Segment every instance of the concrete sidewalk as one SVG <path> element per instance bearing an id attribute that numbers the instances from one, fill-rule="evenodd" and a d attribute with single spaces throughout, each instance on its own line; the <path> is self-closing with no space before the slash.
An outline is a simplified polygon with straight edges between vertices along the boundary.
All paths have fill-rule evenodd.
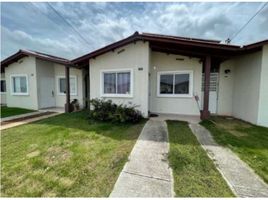
<path id="1" fill-rule="evenodd" d="M 239 197 L 268 197 L 268 185 L 259 177 L 254 173 L 254 171 L 235 154 L 229 149 L 218 145 L 214 140 L 209 131 L 200 125 L 198 124 L 189 124 L 192 131 L 196 136 L 198 140 L 202 146 L 207 152 L 210 157 L 214 162 L 216 166 L 223 176 L 235 194 Z"/>
<path id="2" fill-rule="evenodd" d="M 36 115 L 43 113 L 39 111 L 34 111 L 36 112 L 33 112 L 22 114 L 17 115 L 8 117 L 1 118 L 0 122 L 1 120 L 1 122 L 5 122 L 8 121 L 22 118 Z"/>
<path id="3" fill-rule="evenodd" d="M 43 113 L 46 115 L 37 116 L 33 116 L 32 118 L 25 119 L 21 119 L 21 121 L 18 117 L 18 121 L 12 122 L 5 124 L 1 125 L 0 128 L 1 131 L 7 129 L 11 128 L 25 124 L 26 124 L 37 121 L 51 117 L 61 114 L 62 113 L 56 113 L 45 114 L 46 113 L 44 112 L 40 112 Z"/>
<path id="4" fill-rule="evenodd" d="M 146 124 L 141 133 L 129 157 L 129 161 L 125 165 L 115 185 L 110 197 L 173 197 L 173 185 L 172 172 L 168 164 L 167 155 L 169 150 L 168 139 L 168 135 L 166 122 L 159 120 L 150 119 Z"/>

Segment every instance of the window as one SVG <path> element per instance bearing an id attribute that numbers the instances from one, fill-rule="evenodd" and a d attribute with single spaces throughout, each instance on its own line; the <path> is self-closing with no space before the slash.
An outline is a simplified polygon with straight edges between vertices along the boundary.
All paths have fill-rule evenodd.
<path id="1" fill-rule="evenodd" d="M 11 75 L 11 91 L 13 95 L 28 95 L 28 79 L 27 75 Z"/>
<path id="2" fill-rule="evenodd" d="M 167 97 L 191 97 L 192 95 L 192 71 L 175 71 L 173 72 L 158 72 L 158 96 Z"/>
<path id="3" fill-rule="evenodd" d="M 104 71 L 102 72 L 101 85 L 102 96 L 113 97 L 131 97 L 132 93 L 131 91 L 132 81 L 132 71 L 130 70 L 123 70 L 125 71 L 119 70 L 116 71 L 114 70 L 110 71 Z"/>
<path id="4" fill-rule="evenodd" d="M 66 83 L 65 76 L 58 76 L 57 80 L 58 84 L 58 94 L 61 95 L 65 95 L 66 93 Z M 76 76 L 70 76 L 70 95 L 77 95 L 77 80 Z"/>
<path id="5" fill-rule="evenodd" d="M 1 80 L 0 84 L 2 85 L 0 85 L 1 89 L 0 93 L 5 93 L 6 91 L 6 81 L 5 80 Z"/>

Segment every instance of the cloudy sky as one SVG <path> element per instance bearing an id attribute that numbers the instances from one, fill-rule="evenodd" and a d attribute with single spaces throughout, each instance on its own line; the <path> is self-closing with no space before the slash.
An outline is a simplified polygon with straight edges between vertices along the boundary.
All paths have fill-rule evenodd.
<path id="1" fill-rule="evenodd" d="M 39 51 L 71 59 L 82 55 L 130 35 L 137 31 L 200 38 L 225 40 L 230 37 L 240 29 L 265 3 L 154 3 L 50 3 L 68 22 L 74 26 L 87 41 L 87 43 L 59 17 L 47 3 L 1 3 L 1 60 L 21 49 L 27 49 Z M 236 38 L 232 42 L 232 43 L 241 45 L 263 40 L 268 38 L 268 5 L 267 5 Z"/>

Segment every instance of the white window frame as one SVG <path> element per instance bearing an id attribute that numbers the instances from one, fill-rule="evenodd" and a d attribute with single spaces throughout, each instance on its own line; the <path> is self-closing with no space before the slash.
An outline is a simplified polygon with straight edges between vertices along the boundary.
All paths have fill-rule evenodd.
<path id="1" fill-rule="evenodd" d="M 10 87 L 11 95 L 16 96 L 16 95 L 25 96 L 29 95 L 29 88 L 28 79 L 28 75 L 26 74 L 11 74 L 10 77 Z M 14 89 L 14 85 L 13 78 L 17 78 L 15 77 L 25 77 L 26 79 L 26 90 L 28 91 L 24 92 L 15 92 Z"/>
<path id="2" fill-rule="evenodd" d="M 64 93 L 60 92 L 60 79 L 64 78 L 65 79 L 66 77 L 61 75 L 60 76 L 56 76 L 57 84 L 57 94 L 60 96 L 66 95 L 66 93 Z M 74 83 L 75 81 L 75 93 L 71 93 L 71 92 L 70 90 L 70 95 L 73 96 L 77 96 L 78 94 L 77 89 L 78 91 L 77 84 L 77 76 L 75 75 L 70 75 L 70 78 L 74 78 L 75 79 Z"/>
<path id="3" fill-rule="evenodd" d="M 6 94 L 7 89 L 6 79 L 5 78 L 1 78 L 0 81 L 5 81 L 6 91 L 5 92 L 1 92 L 0 90 L 0 94 Z"/>
<path id="4" fill-rule="evenodd" d="M 100 96 L 103 97 L 116 97 L 129 98 L 133 98 L 133 69 L 110 69 L 108 70 L 101 70 L 100 73 Z M 128 94 L 105 94 L 104 91 L 104 73 L 121 73 L 123 72 L 130 72 L 130 93 Z M 117 84 L 116 85 L 116 91 L 117 89 Z M 117 80 L 115 81 L 117 82 Z"/>
<path id="5" fill-rule="evenodd" d="M 182 70 L 178 71 L 159 71 L 157 74 L 157 97 L 163 97 L 180 98 L 189 98 L 193 97 L 193 71 L 191 70 Z M 160 91 L 160 76 L 163 75 L 176 75 L 178 74 L 189 74 L 189 93 L 187 94 L 174 94 L 175 86 L 175 77 L 173 80 L 173 94 L 161 94 Z"/>

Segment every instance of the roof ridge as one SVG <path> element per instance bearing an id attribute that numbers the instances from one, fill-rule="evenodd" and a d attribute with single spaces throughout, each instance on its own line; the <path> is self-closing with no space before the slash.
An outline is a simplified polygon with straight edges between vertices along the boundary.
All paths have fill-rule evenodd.
<path id="1" fill-rule="evenodd" d="M 196 41 L 204 41 L 218 44 L 219 42 L 220 44 L 221 40 L 203 39 L 201 38 L 189 37 L 179 36 L 173 35 L 159 34 L 153 33 L 143 32 L 139 35 L 143 35 L 147 36 L 145 35 L 153 36 L 166 37 L 178 39 L 192 40 L 193 42 L 193 40 Z"/>

